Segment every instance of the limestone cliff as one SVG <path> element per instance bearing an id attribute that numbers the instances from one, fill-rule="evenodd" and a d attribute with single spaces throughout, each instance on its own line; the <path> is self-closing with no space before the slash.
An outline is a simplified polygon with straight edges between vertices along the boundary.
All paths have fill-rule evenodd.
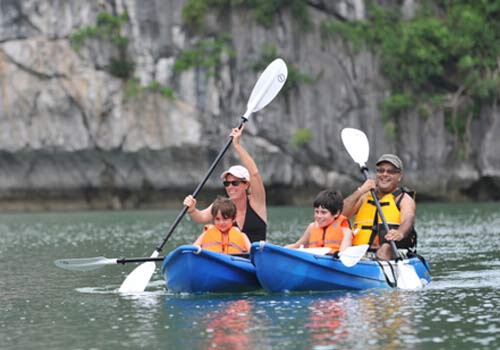
<path id="1" fill-rule="evenodd" d="M 144 207 L 164 204 L 170 200 L 178 204 L 183 195 L 192 192 L 225 142 L 231 128 L 237 126 L 259 72 L 255 67 L 266 47 L 272 47 L 290 66 L 311 78 L 284 91 L 267 107 L 252 117 L 247 125 L 243 142 L 260 167 L 268 190 L 269 203 L 293 203 L 301 198 L 310 198 L 318 188 L 334 186 L 347 194 L 360 183 L 361 175 L 341 144 L 340 132 L 343 127 L 355 127 L 366 131 L 371 143 L 370 167 L 379 153 L 390 152 L 399 153 L 405 164 L 405 181 L 423 197 L 442 199 L 500 199 L 500 110 L 497 104 L 483 109 L 479 120 L 473 120 L 469 159 L 460 161 L 452 154 L 453 143 L 445 128 L 442 114 L 423 119 L 410 112 L 400 121 L 397 138 L 387 137 L 380 116 L 380 104 L 387 93 L 387 85 L 379 70 L 377 57 L 366 49 L 352 56 L 340 40 L 324 40 L 319 27 L 322 20 L 331 17 L 354 20 L 364 17 L 364 2 L 360 0 L 330 1 L 308 1 L 312 27 L 305 32 L 287 10 L 276 13 L 271 28 L 262 26 L 241 6 L 207 13 L 204 39 L 216 33 L 226 33 L 232 52 L 219 54 L 220 61 L 212 66 L 175 70 L 174 64 L 181 54 L 201 40 L 201 34 L 192 31 L 181 19 L 186 0 L 106 0 L 78 1 L 40 0 L 0 0 L 0 201 L 4 209 L 55 208 L 101 208 Z M 109 40 L 89 39 L 77 50 L 70 41 L 70 36 L 82 28 L 93 26 L 102 12 L 129 15 L 119 29 L 128 44 L 120 46 Z M 230 151 L 206 185 L 207 192 L 220 190 L 218 175 L 225 167 L 237 161 Z M 125 55 L 133 64 L 126 78 L 110 72 L 110 62 Z M 309 130 L 309 137 L 303 143 L 291 142 L 298 130 Z"/>

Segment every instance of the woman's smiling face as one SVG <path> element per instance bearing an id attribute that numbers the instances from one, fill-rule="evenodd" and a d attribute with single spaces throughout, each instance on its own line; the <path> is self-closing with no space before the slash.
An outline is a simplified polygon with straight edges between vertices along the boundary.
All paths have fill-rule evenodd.
<path id="1" fill-rule="evenodd" d="M 249 185 L 249 183 L 248 183 L 242 179 L 238 178 L 231 174 L 229 174 L 225 177 L 224 182 L 229 182 L 228 186 L 225 186 L 226 192 L 229 198 L 233 200 L 240 198 L 243 196 L 246 196 L 246 192 Z M 239 182 L 236 186 L 232 183 L 236 181 Z"/>

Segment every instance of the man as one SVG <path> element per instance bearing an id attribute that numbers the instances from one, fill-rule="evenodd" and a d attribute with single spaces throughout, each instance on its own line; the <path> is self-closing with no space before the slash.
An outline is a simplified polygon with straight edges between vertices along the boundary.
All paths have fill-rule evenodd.
<path id="1" fill-rule="evenodd" d="M 381 259 L 395 259 L 389 240 L 393 240 L 398 248 L 416 251 L 416 233 L 414 229 L 416 206 L 413 197 L 413 192 L 400 186 L 403 175 L 403 164 L 400 158 L 393 154 L 384 154 L 376 161 L 376 180 L 367 179 L 357 190 L 344 200 L 344 208 L 341 214 L 349 218 L 353 216 L 353 231 L 355 235 L 353 239 L 353 245 L 370 243 L 370 250 L 376 251 L 376 256 Z M 374 189 L 389 227 L 389 232 L 385 232 L 383 223 L 377 212 L 376 206 L 370 191 Z"/>

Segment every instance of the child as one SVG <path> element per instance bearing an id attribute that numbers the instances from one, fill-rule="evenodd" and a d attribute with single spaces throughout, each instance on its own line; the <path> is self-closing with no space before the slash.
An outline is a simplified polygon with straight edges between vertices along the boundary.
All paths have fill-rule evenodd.
<path id="1" fill-rule="evenodd" d="M 197 239 L 193 244 L 199 246 L 204 249 L 216 252 L 228 254 L 240 254 L 249 252 L 251 244 L 246 234 L 242 232 L 235 226 L 233 226 L 236 215 L 236 205 L 228 198 L 222 197 L 218 197 L 213 203 L 211 209 L 211 213 L 214 219 L 213 225 L 206 225 L 205 230 Z"/>
<path id="2" fill-rule="evenodd" d="M 339 191 L 323 190 L 316 197 L 313 204 L 314 208 L 314 222 L 310 223 L 300 239 L 296 242 L 285 247 L 290 248 L 298 248 L 302 246 L 307 247 L 331 247 L 330 254 L 338 251 L 342 251 L 346 248 L 352 245 L 352 233 L 348 219 L 340 214 L 343 208 L 343 199 L 342 195 Z"/>

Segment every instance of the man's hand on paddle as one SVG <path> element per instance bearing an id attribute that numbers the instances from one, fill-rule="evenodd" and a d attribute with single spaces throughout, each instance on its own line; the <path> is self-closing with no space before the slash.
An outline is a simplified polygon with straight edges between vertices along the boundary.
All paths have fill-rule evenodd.
<path id="1" fill-rule="evenodd" d="M 404 237 L 404 233 L 401 231 L 397 229 L 390 229 L 388 233 L 386 234 L 385 239 L 388 240 L 399 241 L 403 239 Z"/>

